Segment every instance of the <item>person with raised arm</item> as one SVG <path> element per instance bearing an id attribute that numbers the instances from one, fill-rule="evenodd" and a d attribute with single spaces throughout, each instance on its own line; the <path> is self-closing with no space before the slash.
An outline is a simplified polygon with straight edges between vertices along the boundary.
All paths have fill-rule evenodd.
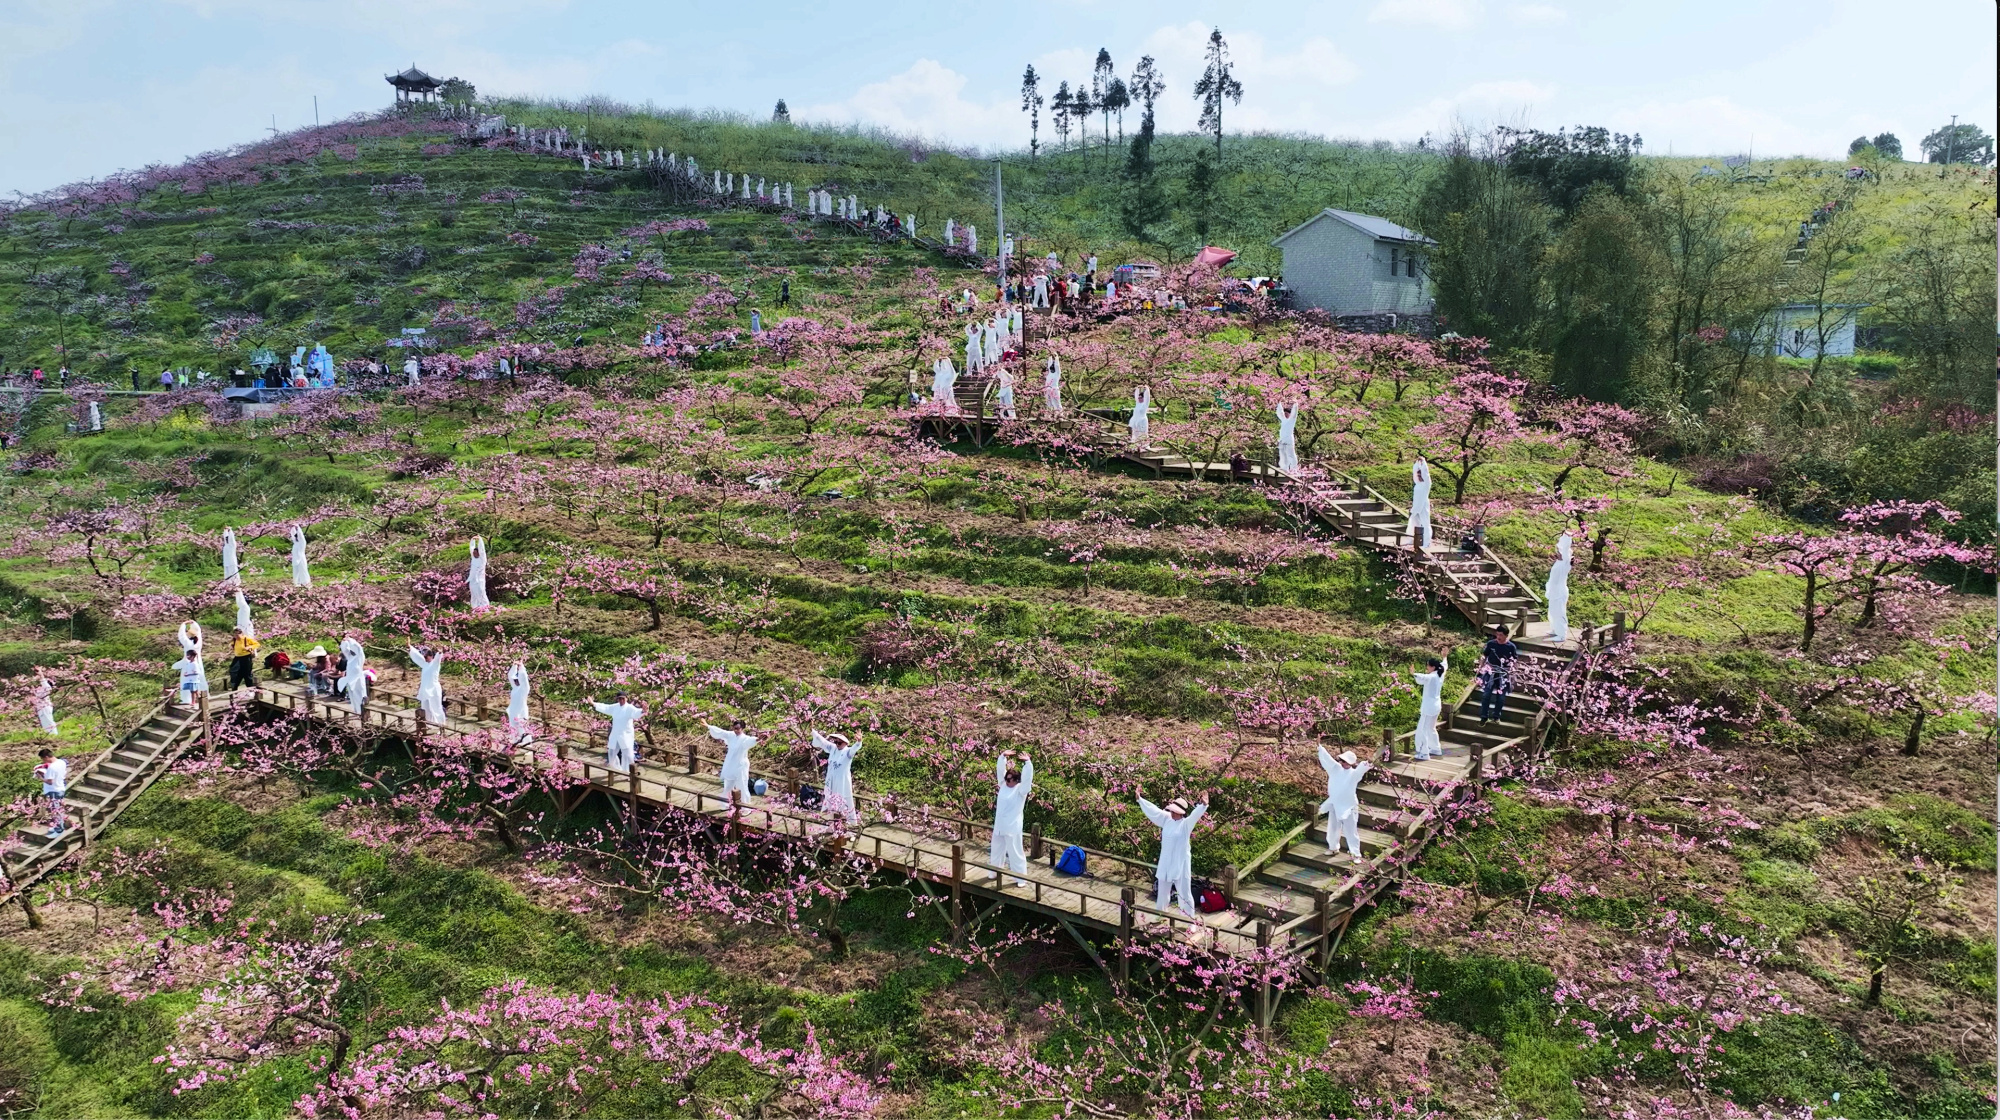
<path id="1" fill-rule="evenodd" d="M 589 697 L 585 699 L 594 709 L 611 720 L 611 725 L 607 738 L 606 764 L 612 769 L 629 772 L 636 763 L 636 747 L 635 724 L 644 714 L 643 710 L 630 703 L 625 692 L 619 691 L 611 704 L 600 703 Z"/>
<path id="2" fill-rule="evenodd" d="M 1441 690 L 1448 667 L 1447 660 L 1433 659 L 1428 662 L 1429 672 L 1414 675 L 1414 680 L 1421 689 L 1420 711 L 1413 742 L 1414 756 L 1418 759 L 1439 758 L 1443 753 L 1436 724 L 1441 711 Z"/>
<path id="3" fill-rule="evenodd" d="M 1163 809 L 1142 797 L 1137 800 L 1141 811 L 1161 832 L 1161 844 L 1156 868 L 1156 909 L 1166 910 L 1173 891 L 1178 891 L 1181 910 L 1191 918 L 1195 913 L 1191 881 L 1191 833 L 1207 810 L 1210 798 L 1205 792 L 1198 803 L 1191 808 L 1184 799 L 1173 799 Z"/>
<path id="4" fill-rule="evenodd" d="M 53 692 L 53 684 L 39 668 L 37 674 L 37 681 L 32 694 L 33 705 L 41 728 L 44 733 L 51 736 L 59 735 L 59 728 L 54 713 L 52 696 Z"/>
<path id="5" fill-rule="evenodd" d="M 1134 388 L 1133 406 L 1128 422 L 1130 446 L 1135 449 L 1143 449 L 1149 440 L 1150 432 L 1150 405 L 1152 400 L 1150 386 L 1141 385 Z"/>
<path id="6" fill-rule="evenodd" d="M 1026 752 L 1002 751 L 996 762 L 996 805 L 989 859 L 996 869 L 1003 867 L 1014 873 L 1016 886 L 1026 886 L 1027 881 L 1019 877 L 1026 873 L 1027 861 L 1023 845 L 1025 805 L 1032 792 L 1034 773 L 1032 758 Z"/>
<path id="7" fill-rule="evenodd" d="M 1545 590 L 1549 619 L 1549 636 L 1557 641 L 1568 641 L 1567 607 L 1569 598 L 1568 580 L 1572 565 L 1572 535 L 1566 531 L 1557 540 L 1557 558 L 1551 568 L 1545 584 Z"/>
<path id="8" fill-rule="evenodd" d="M 844 735 L 824 736 L 815 729 L 812 738 L 812 746 L 826 756 L 826 766 L 824 807 L 827 811 L 840 814 L 851 826 L 860 820 L 852 783 L 852 763 L 861 747 L 858 742 L 851 743 Z"/>
<path id="9" fill-rule="evenodd" d="M 721 769 L 721 794 L 726 800 L 734 793 L 740 796 L 740 803 L 747 804 L 751 795 L 749 753 L 759 743 L 756 737 L 745 733 L 743 721 L 733 720 L 728 730 L 714 725 L 707 725 L 708 735 L 725 745 L 725 756 Z"/>
<path id="10" fill-rule="evenodd" d="M 1299 466 L 1295 429 L 1302 405 L 1299 401 L 1288 405 L 1280 404 L 1277 409 L 1279 424 L 1277 439 L 1278 469 L 1280 473 L 1289 476 L 1298 470 Z"/>
<path id="11" fill-rule="evenodd" d="M 470 557 L 468 575 L 469 604 L 474 611 L 487 609 L 490 605 L 487 588 L 487 570 L 488 560 L 486 542 L 482 536 L 475 536 L 470 543 Z"/>
<path id="12" fill-rule="evenodd" d="M 368 696 L 369 684 L 365 660 L 365 650 L 357 639 L 350 637 L 342 639 L 339 646 L 342 656 L 342 666 L 337 688 L 347 695 L 352 712 L 358 716 L 363 713 Z"/>
<path id="13" fill-rule="evenodd" d="M 1344 838 L 1353 857 L 1358 863 L 1362 858 L 1359 830 L 1358 786 L 1373 765 L 1359 760 L 1350 749 L 1335 757 L 1322 746 L 1318 748 L 1318 759 L 1327 776 L 1327 797 L 1319 809 L 1327 814 L 1326 845 L 1330 853 L 1337 853 L 1340 848 L 1339 840 Z"/>
<path id="14" fill-rule="evenodd" d="M 1412 537 L 1413 547 L 1426 551 L 1430 546 L 1432 538 L 1431 509 L 1430 495 L 1432 484 L 1431 468 L 1426 459 L 1419 454 L 1412 467 L 1413 487 L 1406 530 Z"/>
<path id="15" fill-rule="evenodd" d="M 307 552 L 307 540 L 303 527 L 295 524 L 291 532 L 291 553 L 290 558 L 292 583 L 297 587 L 312 587 L 312 581 L 308 565 Z"/>
<path id="16" fill-rule="evenodd" d="M 532 728 L 529 711 L 530 682 L 527 670 L 521 662 L 515 662 L 508 671 L 509 698 L 506 713 L 506 724 L 517 745 L 527 742 L 532 736 Z"/>
<path id="17" fill-rule="evenodd" d="M 446 719 L 441 681 L 442 652 L 430 650 L 412 645 L 407 650 L 412 663 L 420 670 L 420 681 L 417 691 L 417 701 L 425 721 L 435 726 L 442 727 L 446 725 Z"/>
<path id="18" fill-rule="evenodd" d="M 224 581 L 228 584 L 240 586 L 240 568 L 237 538 L 232 527 L 225 527 L 222 534 L 221 559 Z"/>
<path id="19" fill-rule="evenodd" d="M 1051 353 L 1044 366 L 1044 407 L 1048 414 L 1055 416 L 1061 415 L 1063 410 L 1061 391 L 1062 372 L 1059 357 Z"/>

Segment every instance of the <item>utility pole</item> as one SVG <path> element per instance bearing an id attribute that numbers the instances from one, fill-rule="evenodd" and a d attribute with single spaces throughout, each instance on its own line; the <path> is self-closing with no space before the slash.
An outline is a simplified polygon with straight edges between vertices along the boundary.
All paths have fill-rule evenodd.
<path id="1" fill-rule="evenodd" d="M 1943 169 L 1941 169 L 1941 177 L 1948 172 L 1948 168 L 1955 154 L 1955 130 L 1956 114 L 1952 114 L 1951 123 L 1948 130 L 1947 141 L 1947 154 Z"/>
<path id="2" fill-rule="evenodd" d="M 313 94 L 313 99 L 315 122 L 315 126 L 317 129 L 320 125 L 320 120 L 317 102 L 317 96 Z"/>
<path id="3" fill-rule="evenodd" d="M 1006 233 L 1004 221 L 1004 195 L 1001 160 L 997 158 L 993 160 L 995 169 L 996 219 L 997 230 L 996 253 L 998 260 L 997 276 L 1004 303 L 1007 284 L 1007 270 Z"/>

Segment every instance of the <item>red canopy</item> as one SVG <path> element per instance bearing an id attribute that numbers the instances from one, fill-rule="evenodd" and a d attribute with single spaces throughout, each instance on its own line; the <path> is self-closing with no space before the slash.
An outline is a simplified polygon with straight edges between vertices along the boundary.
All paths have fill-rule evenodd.
<path id="1" fill-rule="evenodd" d="M 1234 260 L 1237 255 L 1236 251 L 1214 246 L 1206 246 L 1200 250 L 1194 259 L 1194 264 L 1211 266 L 1219 269 Z"/>

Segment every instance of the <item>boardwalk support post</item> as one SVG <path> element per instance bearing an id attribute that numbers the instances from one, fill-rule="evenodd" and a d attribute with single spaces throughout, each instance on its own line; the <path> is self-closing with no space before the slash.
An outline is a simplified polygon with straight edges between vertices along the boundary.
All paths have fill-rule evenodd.
<path id="1" fill-rule="evenodd" d="M 1118 970 L 1118 979 L 1122 982 L 1128 982 L 1130 978 L 1130 948 L 1134 932 L 1136 917 L 1136 898 L 1134 889 L 1130 887 L 1121 888 L 1119 925 L 1120 951 Z"/>
<path id="2" fill-rule="evenodd" d="M 1323 975 L 1329 962 L 1333 935 L 1332 922 L 1332 892 L 1323 889 L 1316 891 L 1317 912 L 1319 936 L 1319 970 Z"/>
<path id="3" fill-rule="evenodd" d="M 954 946 L 961 944 L 964 931 L 963 904 L 962 892 L 964 872 L 964 847 L 962 843 L 955 843 L 951 850 L 951 872 L 950 899 Z"/>
<path id="4" fill-rule="evenodd" d="M 1275 1014 L 1275 1003 L 1269 969 L 1266 962 L 1258 983 L 1256 1016 L 1260 1031 L 1268 1036 Z M 1256 942 L 1259 949 L 1268 949 L 1272 943 L 1273 927 L 1270 921 L 1260 921 L 1257 927 Z"/>

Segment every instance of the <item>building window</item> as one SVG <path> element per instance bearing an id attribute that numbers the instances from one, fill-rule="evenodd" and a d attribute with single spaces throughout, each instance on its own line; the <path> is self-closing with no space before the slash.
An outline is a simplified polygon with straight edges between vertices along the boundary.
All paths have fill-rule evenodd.
<path id="1" fill-rule="evenodd" d="M 1396 276 L 1398 272 L 1400 261 L 1400 251 L 1398 247 L 1392 246 L 1390 252 L 1390 273 L 1392 278 Z"/>

